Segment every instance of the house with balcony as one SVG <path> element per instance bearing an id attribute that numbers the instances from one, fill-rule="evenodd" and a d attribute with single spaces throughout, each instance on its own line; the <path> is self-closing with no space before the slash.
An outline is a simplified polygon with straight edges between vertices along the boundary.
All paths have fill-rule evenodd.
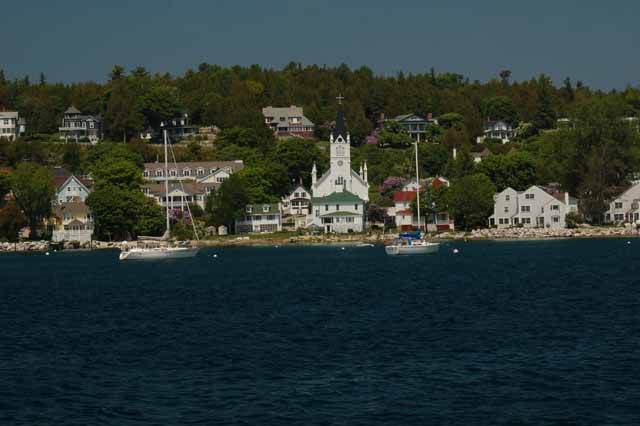
<path id="1" fill-rule="evenodd" d="M 163 142 L 163 131 L 166 130 L 169 143 L 174 143 L 179 142 L 184 139 L 195 138 L 199 132 L 198 126 L 192 125 L 189 115 L 186 113 L 182 113 L 168 120 L 161 122 L 159 131 L 151 130 L 147 130 L 149 139 L 160 143 Z"/>
<path id="2" fill-rule="evenodd" d="M 614 199 L 610 201 L 608 209 L 604 214 L 604 222 L 610 224 L 638 223 L 640 220 L 640 182 L 631 186 Z"/>
<path id="3" fill-rule="evenodd" d="M 64 113 L 59 131 L 60 135 L 60 139 L 66 142 L 70 140 L 77 142 L 87 142 L 96 143 L 102 138 L 101 127 L 101 119 L 97 116 L 83 114 L 83 113 L 73 106 L 70 106 Z"/>
<path id="4" fill-rule="evenodd" d="M 168 197 L 166 196 L 164 183 L 148 182 L 141 185 L 141 191 L 147 196 L 155 200 L 157 204 L 164 208 L 168 207 L 172 210 L 188 211 L 188 205 L 197 205 L 203 209 L 205 208 L 207 197 L 216 192 L 221 184 L 217 183 L 181 182 L 170 182 L 168 186 Z"/>
<path id="5" fill-rule="evenodd" d="M 245 214 L 242 218 L 235 220 L 235 230 L 237 234 L 256 233 L 269 233 L 282 231 L 282 209 L 280 203 L 265 203 L 263 204 L 250 204 L 245 207 Z"/>
<path id="6" fill-rule="evenodd" d="M 262 113 L 264 117 L 265 124 L 271 128 L 278 137 L 293 137 L 314 138 L 315 125 L 304 115 L 302 107 L 292 105 L 288 107 L 276 107 L 268 106 L 262 109 Z"/>
<path id="7" fill-rule="evenodd" d="M 516 134 L 513 126 L 505 121 L 501 120 L 489 120 L 484 123 L 484 127 L 483 136 L 478 137 L 477 140 L 478 143 L 482 143 L 488 139 L 499 140 L 504 144 L 509 142 L 514 139 Z"/>
<path id="8" fill-rule="evenodd" d="M 289 228 L 296 229 L 301 229 L 306 227 L 311 208 L 311 202 L 312 196 L 310 191 L 305 188 L 302 184 L 299 184 L 290 194 L 282 198 L 282 203 L 283 225 Z"/>
<path id="9" fill-rule="evenodd" d="M 12 141 L 19 137 L 23 136 L 26 132 L 26 122 L 24 118 L 20 117 L 18 112 L 14 111 L 0 111 L 0 140 L 4 139 L 7 140 Z"/>
<path id="10" fill-rule="evenodd" d="M 494 196 L 494 212 L 489 219 L 489 225 L 501 228 L 515 227 L 536 228 L 547 228 L 558 229 L 566 227 L 565 216 L 571 212 L 578 213 L 578 203 L 576 198 L 570 196 L 568 192 L 563 192 L 554 187 L 544 187 L 534 185 L 524 191 L 517 191 L 512 188 L 507 188 Z"/>
<path id="11" fill-rule="evenodd" d="M 60 203 L 55 206 L 53 210 L 53 227 L 52 242 L 75 241 L 83 243 L 91 242 L 94 228 L 93 218 L 87 205 L 83 201 L 75 200 L 73 201 Z"/>
<path id="12" fill-rule="evenodd" d="M 388 120 L 383 120 L 383 122 L 393 121 L 399 124 L 403 131 L 410 135 L 413 140 L 419 142 L 429 140 L 429 127 L 438 124 L 438 120 L 432 117 L 434 116 L 430 113 L 425 117 L 412 113 L 400 115 Z"/>
<path id="13" fill-rule="evenodd" d="M 220 184 L 230 177 L 234 173 L 238 172 L 244 168 L 244 164 L 242 160 L 236 160 L 232 161 L 212 161 L 190 162 L 181 162 L 170 164 L 168 168 L 169 181 L 191 181 L 204 184 Z M 164 163 L 158 162 L 153 163 L 144 163 L 143 176 L 144 180 L 154 182 L 164 182 Z"/>

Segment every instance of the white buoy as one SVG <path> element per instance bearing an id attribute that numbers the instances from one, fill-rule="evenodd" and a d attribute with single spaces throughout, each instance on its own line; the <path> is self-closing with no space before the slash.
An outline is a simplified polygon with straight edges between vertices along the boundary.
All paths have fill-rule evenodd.
<path id="1" fill-rule="evenodd" d="M 345 250 L 345 247 L 342 247 L 341 250 Z"/>
<path id="2" fill-rule="evenodd" d="M 630 245 L 631 243 L 631 241 L 627 241 L 627 244 Z"/>
<path id="3" fill-rule="evenodd" d="M 453 249 L 453 253 L 456 254 L 460 253 L 459 252 L 459 250 L 457 249 Z"/>
<path id="4" fill-rule="evenodd" d="M 216 258 L 219 256 L 216 254 L 214 254 L 213 257 Z"/>
<path id="5" fill-rule="evenodd" d="M 51 254 L 48 252 L 46 252 L 45 255 L 48 256 Z"/>

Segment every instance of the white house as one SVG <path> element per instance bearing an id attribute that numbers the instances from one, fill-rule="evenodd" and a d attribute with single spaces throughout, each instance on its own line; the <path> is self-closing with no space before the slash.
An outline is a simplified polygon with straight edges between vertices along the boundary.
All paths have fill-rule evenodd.
<path id="1" fill-rule="evenodd" d="M 346 129 L 344 114 L 341 110 L 337 116 L 335 128 L 330 136 L 330 169 L 318 179 L 315 163 L 312 170 L 312 205 L 313 215 L 306 225 L 321 228 L 326 232 L 344 233 L 349 232 L 363 232 L 365 223 L 365 204 L 369 199 L 369 188 L 366 163 L 360 166 L 360 172 L 358 173 L 351 169 L 350 144 L 350 136 Z"/>
<path id="2" fill-rule="evenodd" d="M 14 111 L 0 111 L 0 139 L 6 139 L 11 141 L 16 139 L 16 138 L 24 135 L 26 131 L 26 123 L 23 118 L 20 117 L 18 112 Z"/>
<path id="3" fill-rule="evenodd" d="M 306 227 L 307 222 L 310 212 L 312 196 L 310 191 L 300 184 L 288 195 L 282 198 L 282 206 L 283 220 L 284 224 L 294 229 L 298 229 Z"/>
<path id="4" fill-rule="evenodd" d="M 494 196 L 494 213 L 489 219 L 489 225 L 501 228 L 520 226 L 527 228 L 566 228 L 565 216 L 568 212 L 578 212 L 577 199 L 570 196 L 568 192 L 561 192 L 554 188 L 548 188 L 534 185 L 524 191 L 517 191 L 512 188 L 508 188 Z"/>
<path id="5" fill-rule="evenodd" d="M 604 216 L 605 223 L 634 223 L 640 220 L 640 183 L 636 183 L 630 187 L 616 198 L 609 203 L 609 207 Z"/>
<path id="6" fill-rule="evenodd" d="M 490 120 L 484 123 L 484 132 L 483 136 L 477 138 L 477 143 L 483 143 L 487 139 L 493 139 L 500 140 L 503 144 L 511 141 L 515 136 L 515 131 L 513 127 L 508 123 L 502 120 L 494 121 Z"/>
<path id="7" fill-rule="evenodd" d="M 187 211 L 188 205 L 197 205 L 203 209 L 205 208 L 207 197 L 216 191 L 220 187 L 220 183 L 207 184 L 196 182 L 170 182 L 168 185 L 168 197 L 166 196 L 164 183 L 159 183 L 153 182 L 143 184 L 141 187 L 142 192 L 147 196 L 154 199 L 160 206 L 165 207 L 168 205 L 170 209 L 175 210 Z"/>
<path id="8" fill-rule="evenodd" d="M 175 180 L 194 181 L 198 183 L 209 184 L 216 183 L 220 184 L 234 173 L 238 172 L 244 168 L 244 164 L 242 160 L 236 160 L 232 161 L 213 161 L 191 162 L 182 162 L 170 164 L 168 170 L 169 180 Z M 164 182 L 164 163 L 158 162 L 153 163 L 144 163 L 143 176 L 145 180 L 149 181 Z"/>
<path id="9" fill-rule="evenodd" d="M 246 206 L 245 211 L 245 216 L 235 221 L 235 229 L 237 234 L 250 233 L 265 233 L 282 231 L 282 210 L 280 204 L 271 204 L 266 203 L 262 204 L 251 204 Z"/>

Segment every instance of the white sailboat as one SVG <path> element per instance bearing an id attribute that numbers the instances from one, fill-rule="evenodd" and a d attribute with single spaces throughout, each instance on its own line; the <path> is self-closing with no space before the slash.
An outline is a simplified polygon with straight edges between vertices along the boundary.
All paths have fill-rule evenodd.
<path id="1" fill-rule="evenodd" d="M 127 248 L 126 243 L 119 256 L 119 260 L 150 260 L 167 259 L 188 258 L 196 256 L 199 250 L 199 247 L 192 247 L 187 244 L 180 244 L 176 246 L 172 246 L 169 241 L 170 235 L 170 206 L 169 199 L 168 170 L 168 143 L 166 130 L 163 131 L 164 141 L 164 170 L 166 217 L 166 229 L 163 237 L 140 237 L 137 247 Z M 191 212 L 189 206 L 187 205 L 190 217 L 192 218 Z M 194 226 L 194 233 L 197 240 L 197 233 Z"/>
<path id="2" fill-rule="evenodd" d="M 440 244 L 439 243 L 429 242 L 421 238 L 420 209 L 420 187 L 418 163 L 418 143 L 415 141 L 416 180 L 417 186 L 416 194 L 417 202 L 418 229 L 416 232 L 406 233 L 401 233 L 398 238 L 395 239 L 393 243 L 385 247 L 385 252 L 389 255 L 411 255 L 428 254 L 438 252 Z"/>

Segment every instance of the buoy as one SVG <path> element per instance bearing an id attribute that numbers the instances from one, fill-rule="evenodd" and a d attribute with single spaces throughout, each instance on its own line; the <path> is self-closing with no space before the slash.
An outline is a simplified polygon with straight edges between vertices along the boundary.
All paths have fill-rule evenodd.
<path id="1" fill-rule="evenodd" d="M 453 249 L 453 253 L 456 254 L 460 253 L 459 252 L 459 250 L 457 249 Z"/>
<path id="2" fill-rule="evenodd" d="M 627 241 L 627 244 L 630 245 L 631 243 L 631 241 Z"/>
<path id="3" fill-rule="evenodd" d="M 46 252 L 45 255 L 48 256 L 51 254 L 48 252 Z"/>
<path id="4" fill-rule="evenodd" d="M 341 250 L 345 250 L 345 247 L 342 247 Z"/>
<path id="5" fill-rule="evenodd" d="M 214 254 L 213 257 L 216 258 L 219 256 L 216 254 Z"/>

